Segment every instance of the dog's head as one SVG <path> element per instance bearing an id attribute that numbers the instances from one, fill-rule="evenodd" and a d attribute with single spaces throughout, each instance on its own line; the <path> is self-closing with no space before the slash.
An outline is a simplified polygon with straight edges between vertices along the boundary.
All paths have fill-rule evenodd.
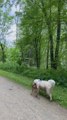
<path id="1" fill-rule="evenodd" d="M 36 83 L 33 83 L 32 87 L 33 89 L 37 89 L 37 87 Z"/>

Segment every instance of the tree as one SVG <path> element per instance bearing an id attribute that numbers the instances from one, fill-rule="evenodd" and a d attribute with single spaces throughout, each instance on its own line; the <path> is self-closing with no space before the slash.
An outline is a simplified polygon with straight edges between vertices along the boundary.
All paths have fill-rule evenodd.
<path id="1" fill-rule="evenodd" d="M 2 4 L 2 6 L 0 8 L 0 46 L 2 54 L 2 59 L 1 59 L 4 63 L 6 59 L 5 51 L 6 43 L 6 36 L 8 32 L 9 27 L 10 29 L 11 20 L 12 22 L 12 18 L 13 17 L 9 16 L 9 11 L 10 11 L 9 7 L 6 7 L 10 4 L 7 2 L 7 3 L 3 1 Z"/>
<path id="2" fill-rule="evenodd" d="M 66 23 L 66 14 L 64 16 L 64 13 L 66 13 L 66 4 L 66 0 L 48 0 L 47 1 L 41 0 L 32 0 L 34 1 L 25 0 L 24 3 L 24 7 L 22 11 L 22 16 L 20 20 L 21 20 L 21 24 L 19 28 L 20 28 L 20 39 L 18 39 L 18 42 L 20 42 L 19 46 L 23 46 L 21 52 L 22 53 L 27 45 L 31 46 L 34 48 L 34 57 L 36 64 L 37 68 L 41 67 L 40 66 L 41 56 L 42 53 L 41 52 L 42 40 L 45 42 L 43 50 L 45 50 L 45 59 L 47 56 L 47 62 L 46 60 L 47 65 L 47 69 L 50 65 L 52 67 L 50 68 L 56 69 L 61 65 L 60 58 L 59 59 L 61 52 L 60 50 L 62 42 L 62 37 L 64 40 L 66 35 L 66 29 L 65 31 L 64 27 Z M 47 49 L 47 54 L 45 49 L 45 48 Z M 64 47 L 61 48 L 64 49 Z M 63 43 L 65 44 L 64 41 Z M 63 37 L 64 35 L 64 38 Z"/>
<path id="3" fill-rule="evenodd" d="M 28 44 L 27 45 L 31 44 L 34 49 L 34 60 L 37 67 L 38 69 L 40 66 L 40 58 L 41 44 L 41 38 L 42 24 L 42 20 L 43 19 L 39 20 L 40 16 L 40 9 L 39 11 L 38 7 L 35 2 L 30 1 L 26 1 L 25 8 L 23 14 L 23 16 L 21 20 L 21 28 L 20 26 L 21 30 L 21 36 L 20 34 L 21 38 L 20 36 L 22 43 L 22 44 L 27 43 L 24 45 Z M 36 12 L 37 10 L 37 14 L 36 16 Z M 25 45 L 24 47 L 26 47 Z M 25 42 L 26 41 L 28 42 Z"/>
<path id="4" fill-rule="evenodd" d="M 64 5 L 65 2 L 61 1 L 63 0 L 59 0 L 55 2 L 52 0 L 48 1 L 50 0 L 47 1 L 49 2 L 47 2 L 43 0 L 41 0 L 41 5 L 42 7 L 41 8 L 44 14 L 46 23 L 47 25 L 48 32 L 50 45 L 50 56 L 51 64 L 51 68 L 57 69 L 59 61 L 59 51 L 60 43 L 61 37 L 60 39 L 61 33 L 61 20 L 62 22 L 61 17 L 61 13 L 63 9 Z M 53 16 L 53 11 L 52 13 L 53 7 L 55 7 L 55 8 L 54 12 L 56 9 L 57 20 L 56 17 Z M 55 42 L 56 45 L 56 49 L 54 46 L 55 37 L 54 36 L 56 35 L 56 44 Z M 55 27 L 57 29 L 57 33 L 55 34 L 56 30 L 53 28 Z M 54 33 L 53 35 L 53 31 L 54 29 Z M 53 20 L 54 18 L 54 22 Z M 55 50 L 55 54 L 54 52 Z M 53 26 L 54 24 L 54 27 Z"/>

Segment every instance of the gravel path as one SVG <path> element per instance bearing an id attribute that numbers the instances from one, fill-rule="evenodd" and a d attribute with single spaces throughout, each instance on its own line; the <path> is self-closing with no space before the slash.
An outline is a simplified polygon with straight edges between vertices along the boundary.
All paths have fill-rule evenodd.
<path id="1" fill-rule="evenodd" d="M 0 120 L 67 120 L 67 110 L 62 108 L 57 104 L 53 102 L 49 102 L 49 101 L 42 97 L 40 97 L 40 100 L 36 98 L 31 96 L 30 93 L 31 91 L 26 89 L 23 87 L 21 87 L 21 86 L 14 83 L 5 78 L 1 77 L 0 78 Z"/>

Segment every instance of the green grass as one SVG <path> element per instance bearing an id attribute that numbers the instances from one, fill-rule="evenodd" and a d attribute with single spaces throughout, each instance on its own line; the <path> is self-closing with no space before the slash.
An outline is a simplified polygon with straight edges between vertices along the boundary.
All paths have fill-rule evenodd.
<path id="1" fill-rule="evenodd" d="M 13 73 L 4 71 L 2 70 L 0 70 L 0 76 L 2 76 L 8 78 L 8 79 L 13 81 L 19 84 L 28 88 L 29 89 L 31 89 L 31 87 L 33 79 L 26 77 L 22 76 L 18 74 Z M 66 108 L 67 108 L 67 88 L 62 87 L 60 86 L 56 86 L 53 92 L 53 98 L 55 102 L 57 102 L 62 106 Z M 42 94 L 43 96 L 43 93 Z"/>
<path id="2" fill-rule="evenodd" d="M 4 71 L 2 70 L 0 70 L 0 76 L 2 76 L 8 78 L 9 80 L 13 80 L 12 81 L 24 86 L 28 88 L 30 88 L 32 84 L 33 80 L 33 79 L 26 77 L 22 76 L 18 74 L 13 73 Z"/>
<path id="3" fill-rule="evenodd" d="M 54 101 L 56 101 L 62 106 L 66 108 L 67 108 L 67 88 L 62 87 L 60 86 L 56 86 L 54 90 L 53 95 Z"/>

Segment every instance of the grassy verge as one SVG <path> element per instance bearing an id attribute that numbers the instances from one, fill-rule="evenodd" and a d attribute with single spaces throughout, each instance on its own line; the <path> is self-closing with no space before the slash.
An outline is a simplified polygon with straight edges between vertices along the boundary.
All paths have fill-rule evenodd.
<path id="1" fill-rule="evenodd" d="M 13 80 L 12 81 L 17 83 L 28 88 L 31 88 L 32 83 L 33 79 L 26 77 L 22 76 L 18 74 L 13 73 L 1 70 L 0 71 L 0 76 L 2 76 L 8 78 L 9 80 Z"/>
<path id="2" fill-rule="evenodd" d="M 30 89 L 31 87 L 31 86 L 33 79 L 26 77 L 22 76 L 18 74 L 13 73 L 0 70 L 0 76 L 3 76 L 10 79 L 11 80 L 19 84 L 21 84 L 21 85 L 26 87 Z M 58 102 L 60 105 L 66 108 L 67 108 L 67 89 L 63 87 L 59 86 L 56 86 L 53 92 L 53 97 L 54 101 Z"/>

